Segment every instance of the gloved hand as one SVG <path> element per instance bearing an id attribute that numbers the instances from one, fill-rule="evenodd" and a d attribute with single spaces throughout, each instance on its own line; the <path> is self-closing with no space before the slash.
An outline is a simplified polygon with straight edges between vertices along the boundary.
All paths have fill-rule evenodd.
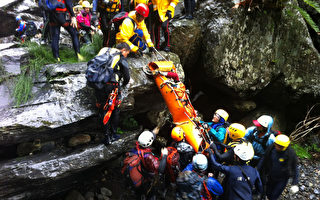
<path id="1" fill-rule="evenodd" d="M 76 17 L 72 17 L 71 19 L 71 23 L 70 24 L 73 28 L 77 28 L 77 22 Z"/>
<path id="2" fill-rule="evenodd" d="M 155 52 L 156 52 L 156 51 L 155 47 L 149 47 L 149 51 L 150 53 Z"/>
<path id="3" fill-rule="evenodd" d="M 290 187 L 290 192 L 293 194 L 297 193 L 299 191 L 299 187 L 296 185 L 294 185 Z"/>
<path id="4" fill-rule="evenodd" d="M 202 124 L 203 128 L 208 129 L 209 127 L 210 126 L 206 123 L 204 123 Z"/>
<path id="5" fill-rule="evenodd" d="M 169 10 L 167 10 L 166 15 L 169 19 L 169 20 L 172 19 L 172 12 Z"/>
<path id="6" fill-rule="evenodd" d="M 162 148 L 161 151 L 162 155 L 168 155 L 168 151 L 167 148 Z"/>

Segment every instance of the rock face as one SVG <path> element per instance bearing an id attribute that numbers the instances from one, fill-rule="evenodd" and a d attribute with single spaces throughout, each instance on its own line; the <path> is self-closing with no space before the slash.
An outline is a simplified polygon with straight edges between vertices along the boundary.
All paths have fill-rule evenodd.
<path id="1" fill-rule="evenodd" d="M 311 93 L 319 96 L 320 79 L 319 78 L 320 68 L 319 70 L 320 57 L 311 40 L 304 20 L 292 6 L 288 5 L 282 10 L 273 9 L 261 11 L 257 9 L 249 13 L 244 9 L 239 9 L 235 11 L 231 11 L 231 6 L 229 2 L 223 1 L 213 1 L 209 0 L 201 3 L 200 8 L 201 12 L 198 12 L 203 32 L 203 56 L 204 68 L 209 81 L 214 79 L 227 86 L 238 93 L 242 96 L 249 97 L 266 87 L 273 80 L 283 75 L 284 85 L 300 94 Z M 296 0 L 291 3 L 296 5 Z"/>

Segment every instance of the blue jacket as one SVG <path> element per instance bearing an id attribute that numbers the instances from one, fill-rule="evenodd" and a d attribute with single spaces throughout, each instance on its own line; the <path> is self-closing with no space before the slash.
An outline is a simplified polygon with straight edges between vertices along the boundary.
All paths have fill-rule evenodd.
<path id="1" fill-rule="evenodd" d="M 246 133 L 244 138 L 248 141 L 252 143 L 255 153 L 254 159 L 260 159 L 264 154 L 267 147 L 274 143 L 275 137 L 275 136 L 272 132 L 271 128 L 273 124 L 273 120 L 271 120 L 268 125 L 267 131 L 265 135 L 260 138 L 258 136 L 259 134 L 256 126 L 254 126 L 247 128 Z"/>
<path id="2" fill-rule="evenodd" d="M 241 167 L 245 173 L 247 177 L 249 177 L 252 186 L 256 186 L 255 187 L 259 193 L 262 193 L 263 189 L 262 187 L 262 183 L 258 171 L 254 168 L 250 166 L 244 165 L 228 166 L 217 163 L 215 159 L 214 158 L 213 154 L 210 154 L 211 161 L 213 168 L 225 174 L 226 174 L 224 187 L 223 187 L 225 191 L 223 198 L 223 199 L 230 200 L 248 200 L 252 199 L 252 190 L 250 186 L 242 172 L 240 168 Z"/>
<path id="3" fill-rule="evenodd" d="M 214 137 L 215 139 L 216 140 L 222 143 L 223 143 L 225 138 L 226 132 L 226 128 L 222 125 L 225 123 L 221 123 L 221 125 L 219 125 L 214 128 L 214 126 L 218 123 L 211 122 L 207 122 L 207 123 L 211 128 L 209 132 L 208 132 L 210 136 L 210 137 Z M 201 121 L 199 122 L 203 123 L 205 122 Z"/>

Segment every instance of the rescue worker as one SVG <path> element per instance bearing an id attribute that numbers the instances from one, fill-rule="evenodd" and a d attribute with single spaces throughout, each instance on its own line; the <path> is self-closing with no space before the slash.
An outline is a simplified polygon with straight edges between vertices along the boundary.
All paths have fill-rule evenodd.
<path id="1" fill-rule="evenodd" d="M 155 14 L 154 31 L 154 37 L 157 50 L 158 49 L 160 49 L 160 36 L 161 36 L 160 31 L 162 28 L 163 35 L 164 33 L 165 44 L 164 51 L 169 52 L 170 50 L 170 33 L 168 28 L 170 20 L 174 17 L 174 13 L 176 5 L 178 4 L 179 0 L 157 0 L 155 4 L 154 5 L 154 10 L 158 10 Z"/>
<path id="2" fill-rule="evenodd" d="M 193 18 L 193 14 L 195 7 L 195 0 L 184 0 L 185 11 L 185 15 L 180 19 L 185 19 L 192 20 Z"/>
<path id="3" fill-rule="evenodd" d="M 90 12 L 90 8 L 92 8 L 92 7 L 88 1 L 83 1 L 82 4 L 83 9 L 80 13 L 76 18 L 78 23 L 79 34 L 81 35 L 83 39 L 86 44 L 90 44 L 92 40 L 92 36 L 93 32 L 95 29 L 95 27 L 91 25 L 91 20 L 92 16 Z"/>
<path id="4" fill-rule="evenodd" d="M 57 7 L 54 12 L 49 12 L 49 22 L 50 30 L 52 41 L 51 45 L 54 58 L 59 62 L 60 62 L 59 50 L 60 28 L 64 27 L 70 35 L 72 40 L 74 50 L 76 54 L 79 61 L 83 61 L 84 59 L 82 55 L 80 53 L 80 45 L 78 35 L 76 28 L 77 26 L 77 22 L 72 6 L 72 1 L 70 0 L 61 0 L 62 5 L 61 7 Z M 68 19 L 70 14 L 71 19 L 66 20 L 68 16 Z"/>
<path id="5" fill-rule="evenodd" d="M 229 166 L 223 165 L 217 162 L 216 161 L 212 151 L 209 151 L 210 155 L 210 159 L 214 169 L 226 174 L 225 180 L 223 182 L 224 193 L 221 199 L 230 200 L 241 200 L 252 199 L 253 188 L 255 187 L 258 192 L 262 193 L 263 189 L 259 173 L 256 169 L 245 164 L 252 159 L 254 155 L 254 151 L 252 145 L 249 143 L 238 144 L 234 149 L 235 166 Z"/>
<path id="6" fill-rule="evenodd" d="M 185 143 L 184 133 L 183 129 L 180 127 L 174 127 L 171 132 L 171 136 L 174 141 L 175 141 L 173 145 L 177 150 L 179 154 L 180 157 L 179 162 L 180 166 L 180 170 L 182 170 L 190 163 L 191 163 L 193 157 L 195 153 L 193 147 L 186 142 Z"/>
<path id="7" fill-rule="evenodd" d="M 98 21 L 97 14 L 99 13 L 100 22 L 101 30 L 103 34 L 103 45 L 106 47 L 112 47 L 115 43 L 114 39 L 117 30 L 112 31 L 112 27 L 110 22 L 115 15 L 120 12 L 124 11 L 124 1 L 122 0 L 93 0 L 92 19 L 95 23 L 95 27 L 96 26 L 98 25 Z"/>
<path id="8" fill-rule="evenodd" d="M 151 40 L 147 29 L 144 20 L 149 14 L 149 8 L 144 4 L 138 4 L 135 9 L 135 11 L 131 11 L 128 15 L 128 18 L 124 19 L 124 20 L 120 26 L 120 30 L 116 35 L 116 41 L 117 43 L 126 42 L 130 47 L 132 52 L 137 53 L 146 53 L 147 51 L 147 46 L 149 47 L 149 51 L 153 51 L 154 49 L 154 45 Z M 146 41 L 146 45 L 144 41 Z"/>
<path id="9" fill-rule="evenodd" d="M 226 151 L 225 151 L 222 153 L 221 154 L 214 142 L 210 145 L 210 149 L 211 148 L 214 150 L 216 159 L 221 163 L 232 164 L 232 163 L 234 160 L 234 148 L 239 144 L 246 142 L 243 137 L 244 137 L 246 129 L 242 124 L 236 123 L 232 123 L 228 128 L 227 134 L 228 133 L 229 142 L 226 147 Z"/>
<path id="10" fill-rule="evenodd" d="M 158 188 L 154 188 L 153 185 L 154 180 L 158 177 L 155 176 L 163 176 L 166 165 L 167 156 L 169 151 L 164 147 L 161 151 L 162 155 L 162 159 L 159 161 L 158 157 L 155 156 L 150 148 L 159 131 L 157 126 L 152 132 L 147 130 L 142 132 L 139 136 L 136 143 L 136 147 L 129 151 L 136 154 L 144 155 L 140 158 L 142 170 L 147 173 L 143 173 L 144 177 L 144 181 L 140 187 L 135 189 L 137 196 L 145 197 L 146 195 L 148 199 L 155 199 L 156 189 Z"/>
<path id="11" fill-rule="evenodd" d="M 37 34 L 37 28 L 34 22 L 30 21 L 27 22 L 23 20 L 22 19 L 19 15 L 18 17 L 17 15 L 16 20 L 18 24 L 18 28 L 16 30 L 16 34 L 14 35 L 20 39 L 22 43 L 27 40 L 31 38 Z"/>
<path id="12" fill-rule="evenodd" d="M 154 14 L 152 0 L 130 0 L 130 11 L 135 9 L 138 4 L 142 3 L 148 6 L 149 10 L 150 14 L 149 12 L 149 17 L 146 18 L 145 21 L 146 26 L 148 31 L 149 31 L 149 34 L 151 34 L 153 23 L 154 19 L 153 18 Z"/>
<path id="13" fill-rule="evenodd" d="M 38 5 L 41 10 L 41 14 L 43 19 L 43 26 L 41 26 L 41 34 L 42 32 L 41 40 L 40 44 L 46 44 L 47 42 L 50 43 L 51 41 L 51 37 L 49 23 L 49 12 L 45 9 L 43 4 L 45 3 L 44 1 L 40 0 L 38 0 Z"/>
<path id="14" fill-rule="evenodd" d="M 226 137 L 227 137 L 226 132 L 226 127 L 229 125 L 225 122 L 227 122 L 229 115 L 226 111 L 222 109 L 219 109 L 215 111 L 215 112 L 212 119 L 212 122 L 206 122 L 200 121 L 200 123 L 202 123 L 204 127 L 204 128 L 208 130 L 208 133 L 211 139 L 211 140 L 221 142 L 219 143 L 223 143 Z"/>
<path id="15" fill-rule="evenodd" d="M 108 111 L 105 105 L 109 103 L 108 100 L 109 94 L 116 88 L 118 88 L 118 93 L 114 107 L 114 110 L 113 110 L 109 120 L 104 126 L 104 130 L 105 138 L 103 141 L 104 144 L 107 145 L 114 141 L 119 140 L 120 136 L 116 134 L 118 126 L 119 121 L 121 97 L 120 82 L 123 79 L 121 86 L 124 87 L 129 83 L 130 77 L 128 64 L 126 58 L 130 51 L 130 47 L 125 43 L 120 43 L 114 48 L 110 48 L 106 47 L 101 49 L 97 56 L 107 53 L 115 55 L 111 57 L 114 61 L 108 62 L 116 66 L 112 66 L 114 72 L 109 82 L 100 90 L 96 89 L 95 92 L 97 100 L 97 106 L 99 110 L 99 114 L 101 122 L 103 122 L 103 120 Z M 108 55 L 107 58 L 111 58 Z"/>
<path id="16" fill-rule="evenodd" d="M 276 136 L 274 142 L 266 151 L 264 156 L 259 163 L 257 168 L 260 172 L 262 179 L 266 184 L 266 195 L 269 200 L 274 200 L 278 199 L 285 188 L 288 182 L 289 178 L 292 178 L 292 181 L 290 189 L 291 194 L 299 192 L 298 181 L 299 172 L 297 166 L 297 157 L 295 151 L 291 148 L 290 144 L 290 140 L 288 136 L 281 134 Z"/>
<path id="17" fill-rule="evenodd" d="M 18 24 L 18 28 L 16 28 L 16 32 L 15 36 L 19 38 L 23 43 L 26 36 L 24 35 L 26 28 L 26 22 L 23 20 L 22 20 L 21 16 L 16 16 L 16 21 Z"/>
<path id="18" fill-rule="evenodd" d="M 255 153 L 255 155 L 251 163 L 253 165 L 251 166 L 256 166 L 258 163 L 260 159 L 264 154 L 267 147 L 271 145 L 274 141 L 276 132 L 271 129 L 274 121 L 272 117 L 268 115 L 261 115 L 257 120 L 253 120 L 253 122 L 255 126 L 250 127 L 246 130 L 245 139 L 250 142 L 252 143 Z"/>
<path id="19" fill-rule="evenodd" d="M 178 175 L 177 181 L 177 189 L 176 196 L 178 200 L 183 199 L 190 199 L 194 200 L 203 199 L 203 200 L 212 199 L 216 195 L 220 195 L 223 193 L 223 189 L 221 185 L 217 180 L 212 177 L 207 177 L 206 172 L 208 165 L 208 161 L 206 157 L 202 154 L 197 154 L 193 156 L 192 162 Z"/>

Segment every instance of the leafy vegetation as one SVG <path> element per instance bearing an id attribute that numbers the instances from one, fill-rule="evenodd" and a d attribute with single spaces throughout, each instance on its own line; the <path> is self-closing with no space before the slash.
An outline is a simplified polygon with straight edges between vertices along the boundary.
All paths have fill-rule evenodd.
<path id="1" fill-rule="evenodd" d="M 310 153 L 315 152 L 320 153 L 320 148 L 315 144 L 310 145 L 306 145 L 302 146 L 298 144 L 293 144 L 292 147 L 295 151 L 298 157 L 303 158 L 310 159 L 312 158 L 312 154 Z"/>
<path id="2" fill-rule="evenodd" d="M 124 117 L 121 123 L 121 127 L 126 130 L 135 130 L 139 128 L 139 125 L 137 121 L 131 116 L 124 116 Z"/>
<path id="3" fill-rule="evenodd" d="M 15 102 L 17 106 L 28 101 L 32 96 L 31 92 L 33 84 L 33 79 L 38 77 L 40 71 L 43 66 L 48 64 L 57 63 L 56 59 L 53 57 L 51 49 L 49 46 L 41 46 L 36 43 L 32 42 L 25 42 L 22 46 L 26 47 L 30 55 L 30 59 L 29 59 L 27 64 L 21 67 L 21 74 L 18 78 L 15 87 L 14 92 Z M 93 43 L 92 44 L 81 47 L 80 52 L 85 58 L 87 61 L 93 58 L 98 52 L 102 46 L 102 41 L 101 36 L 95 35 L 93 39 Z M 72 48 L 61 47 L 59 52 L 62 63 L 73 63 L 78 62 L 77 58 Z"/>

